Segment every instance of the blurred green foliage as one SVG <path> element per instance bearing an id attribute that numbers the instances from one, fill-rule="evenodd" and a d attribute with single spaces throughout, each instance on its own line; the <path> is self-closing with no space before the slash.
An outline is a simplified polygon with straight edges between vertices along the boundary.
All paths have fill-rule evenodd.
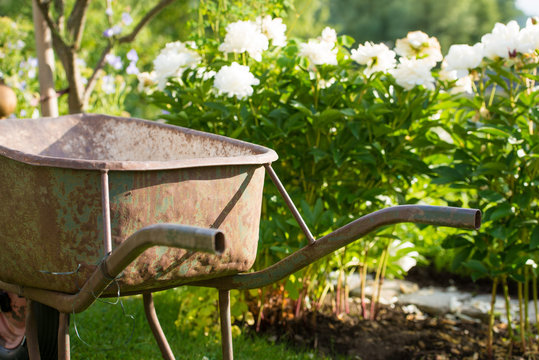
<path id="1" fill-rule="evenodd" d="M 367 41 L 392 43 L 395 39 L 403 37 L 410 31 L 420 30 L 438 38 L 445 53 L 450 44 L 461 43 L 473 43 L 479 41 L 481 36 L 490 31 L 496 22 L 506 22 L 519 16 L 521 12 L 515 8 L 515 2 L 511 0 L 454 0 L 450 1 L 426 0 L 332 0 L 326 2 L 330 9 L 330 16 L 329 21 L 338 31 L 352 36 L 360 43 Z"/>

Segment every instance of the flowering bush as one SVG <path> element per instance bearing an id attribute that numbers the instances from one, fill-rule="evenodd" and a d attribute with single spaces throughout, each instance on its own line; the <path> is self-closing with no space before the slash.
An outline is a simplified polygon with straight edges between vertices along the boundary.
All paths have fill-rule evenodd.
<path id="1" fill-rule="evenodd" d="M 437 39 L 419 31 L 410 32 L 406 38 L 398 39 L 393 50 L 384 44 L 365 43 L 354 47 L 350 36 L 337 37 L 334 29 L 326 28 L 320 36 L 305 42 L 285 37 L 281 20 L 266 16 L 255 21 L 237 21 L 218 28 L 223 43 L 196 38 L 196 46 L 191 46 L 196 63 L 177 64 L 172 76 L 158 76 L 161 90 L 153 92 L 153 100 L 167 112 L 162 117 L 172 123 L 239 138 L 268 146 L 276 150 L 282 158 L 274 165 L 315 235 L 321 236 L 357 216 L 389 205 L 418 202 L 431 191 L 443 199 L 440 203 L 478 207 L 485 210 L 485 224 L 478 236 L 442 230 L 428 237 L 446 237 L 443 246 L 454 251 L 453 268 L 466 267 L 475 277 L 488 276 L 505 284 L 507 277 L 522 281 L 526 278 L 526 261 L 534 259 L 539 248 L 539 226 L 537 220 L 538 157 L 535 153 L 539 143 L 535 128 L 539 117 L 537 79 L 539 26 L 532 18 L 522 30 L 515 22 L 499 24 L 476 45 L 453 45 L 444 59 Z M 315 303 L 329 288 L 324 285 L 325 275 L 337 267 L 341 273 L 370 267 L 377 268 L 377 279 L 404 271 L 421 257 L 411 243 L 421 244 L 427 236 L 423 230 L 399 225 L 362 240 L 362 246 L 354 246 L 338 251 L 335 257 L 307 267 L 300 275 L 289 279 L 284 287 L 299 303 L 297 309 Z M 289 217 L 275 190 L 269 185 L 266 189 L 258 265 L 262 267 L 306 244 L 302 233 Z M 262 26 L 264 22 L 280 25 L 270 32 Z M 346 285 L 340 281 L 336 291 L 346 293 Z M 388 267 L 388 258 L 396 264 Z"/>
<path id="2" fill-rule="evenodd" d="M 496 24 L 492 32 L 483 36 L 480 43 L 470 46 L 464 45 L 452 46 L 446 59 L 446 69 L 456 72 L 457 81 L 465 79 L 470 83 L 470 96 L 456 98 L 456 105 L 445 110 L 452 121 L 447 123 L 447 130 L 451 135 L 452 155 L 451 162 L 436 168 L 439 175 L 436 183 L 450 183 L 471 195 L 471 205 L 484 210 L 484 221 L 482 230 L 477 236 L 461 235 L 448 238 L 444 243 L 445 247 L 458 249 L 453 264 L 454 268 L 464 265 L 470 269 L 474 278 L 488 276 L 493 279 L 493 295 L 498 283 L 502 283 L 508 304 L 507 279 L 517 280 L 521 305 L 528 300 L 528 287 L 530 275 L 536 281 L 536 269 L 528 264 L 535 264 L 539 247 L 539 227 L 537 221 L 539 210 L 537 185 L 539 180 L 539 166 L 538 160 L 539 139 L 537 135 L 539 90 L 536 85 L 539 62 L 539 26 L 536 19 L 530 19 L 522 30 L 515 21 L 506 24 Z M 526 346 L 525 333 L 530 329 L 526 313 L 520 312 L 520 328 L 521 342 L 525 352 Z M 509 334 L 512 338 L 512 328 L 509 322 Z"/>
<path id="3" fill-rule="evenodd" d="M 271 147 L 278 152 L 280 159 L 274 166 L 316 236 L 320 236 L 360 215 L 391 205 L 418 201 L 408 191 L 413 184 L 431 172 L 421 155 L 433 152 L 436 146 L 430 139 L 439 123 L 433 103 L 450 95 L 431 91 L 436 80 L 430 71 L 438 61 L 439 45 L 426 35 L 427 45 L 420 44 L 398 59 L 396 53 L 383 44 L 364 44 L 350 50 L 354 40 L 346 36 L 337 37 L 336 31 L 328 27 L 316 38 L 304 42 L 284 37 L 285 28 L 280 19 L 265 16 L 253 21 L 221 22 L 220 42 L 194 37 L 195 43 L 167 44 L 154 62 L 154 74 L 143 74 L 145 83 L 153 77 L 155 84 L 146 90 L 164 111 L 163 118 L 171 123 L 238 138 Z M 338 253 L 338 258 L 309 266 L 296 281 L 288 281 L 286 288 L 293 297 L 319 299 L 325 287 L 325 273 L 341 265 L 351 272 L 355 267 L 345 267 L 348 263 L 376 268 L 398 230 L 404 240 L 417 240 L 420 230 L 409 231 L 404 235 L 397 226 L 379 234 L 380 243 L 366 238 L 363 247 L 353 246 Z M 302 232 L 290 219 L 288 211 L 273 186 L 268 184 L 265 191 L 260 248 L 256 266 L 263 267 L 306 244 Z M 403 273 L 398 267 L 390 266 L 387 275 L 397 275 Z M 197 59 L 191 62 L 173 59 Z M 275 27 L 269 31 L 265 23 Z M 308 295 L 303 287 L 312 289 Z"/>

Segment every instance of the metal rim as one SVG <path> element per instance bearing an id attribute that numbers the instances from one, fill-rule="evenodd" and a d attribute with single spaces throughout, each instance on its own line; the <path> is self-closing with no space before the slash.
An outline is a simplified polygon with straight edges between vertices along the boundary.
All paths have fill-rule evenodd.
<path id="1" fill-rule="evenodd" d="M 31 165 L 56 167 L 86 170 L 114 170 L 118 171 L 135 170 L 143 171 L 150 170 L 160 170 L 185 168 L 219 166 L 228 165 L 258 165 L 267 164 L 277 160 L 278 156 L 274 150 L 262 146 L 223 136 L 172 125 L 134 118 L 118 117 L 100 114 L 77 114 L 58 117 L 63 118 L 69 117 L 95 121 L 102 118 L 148 124 L 151 126 L 171 129 L 192 135 L 204 137 L 248 149 L 252 151 L 255 155 L 198 158 L 164 161 L 124 161 L 90 160 L 54 157 L 27 153 L 0 145 L 0 154 L 8 158 Z M 30 121 L 38 121 L 52 118 L 39 118 L 37 119 L 23 119 Z M 19 121 L 19 119 L 9 119 L 2 122 Z"/>

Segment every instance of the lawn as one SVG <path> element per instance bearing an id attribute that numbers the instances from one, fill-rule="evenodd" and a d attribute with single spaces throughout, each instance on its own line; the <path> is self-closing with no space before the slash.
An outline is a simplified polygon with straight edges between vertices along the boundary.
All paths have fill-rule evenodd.
<path id="1" fill-rule="evenodd" d="M 71 318 L 71 345 L 72 359 L 160 359 L 161 355 L 146 320 L 141 296 L 123 297 L 123 303 L 126 314 L 133 315 L 134 320 L 124 315 L 121 304 L 112 305 L 99 301 L 95 303 L 86 311 Z M 174 323 L 177 318 L 180 299 L 174 289 L 154 294 L 154 301 L 161 324 L 174 353 L 177 359 L 221 359 L 221 347 L 219 334 L 200 335 L 195 337 L 189 334 L 189 329 L 178 329 Z M 289 348 L 282 344 L 275 344 L 265 338 L 248 335 L 245 331 L 234 339 L 235 359 L 324 359 L 313 352 Z M 80 337 L 76 334 L 75 323 Z"/>

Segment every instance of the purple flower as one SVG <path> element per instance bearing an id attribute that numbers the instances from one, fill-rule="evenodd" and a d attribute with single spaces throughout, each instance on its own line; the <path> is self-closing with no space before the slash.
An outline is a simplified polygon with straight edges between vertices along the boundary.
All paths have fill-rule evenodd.
<path id="1" fill-rule="evenodd" d="M 140 72 L 138 68 L 136 67 L 136 63 L 134 62 L 130 62 L 130 63 L 126 70 L 126 73 L 132 75 L 138 75 Z"/>
<path id="2" fill-rule="evenodd" d="M 116 25 L 111 28 L 107 29 L 103 32 L 103 36 L 106 37 L 112 37 L 112 36 L 120 34 L 122 30 L 121 26 L 117 25 Z"/>
<path id="3" fill-rule="evenodd" d="M 110 29 L 106 29 L 103 33 L 103 36 L 108 38 L 113 36 L 112 28 L 108 28 Z"/>
<path id="4" fill-rule="evenodd" d="M 122 61 L 120 57 L 113 54 L 107 54 L 105 58 L 105 61 L 115 69 L 119 71 L 122 67 L 123 66 Z"/>
<path id="5" fill-rule="evenodd" d="M 130 60 L 132 62 L 137 62 L 139 58 L 135 49 L 131 49 L 127 54 L 126 56 L 128 60 Z"/>
<path id="6" fill-rule="evenodd" d="M 113 15 L 113 11 L 111 7 L 107 7 L 105 11 L 105 14 L 109 16 L 112 16 Z"/>
<path id="7" fill-rule="evenodd" d="M 125 12 L 123 12 L 121 18 L 122 18 L 122 22 L 127 26 L 131 24 L 133 21 L 133 20 L 129 13 Z"/>

